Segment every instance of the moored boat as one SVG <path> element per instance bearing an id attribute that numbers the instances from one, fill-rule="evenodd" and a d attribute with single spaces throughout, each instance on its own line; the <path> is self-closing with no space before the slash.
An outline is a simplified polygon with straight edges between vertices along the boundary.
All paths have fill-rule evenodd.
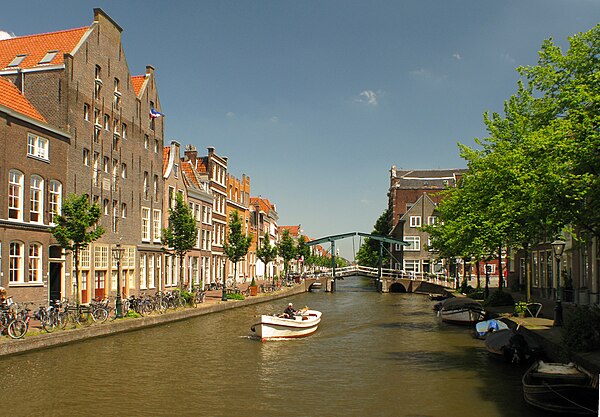
<path id="1" fill-rule="evenodd" d="M 598 379 L 594 377 L 583 368 L 573 363 L 548 363 L 541 361 L 536 361 L 527 371 L 522 378 L 524 398 L 528 404 L 546 411 L 568 415 L 598 415 Z"/>
<path id="2" fill-rule="evenodd" d="M 309 336 L 316 331 L 321 320 L 322 313 L 319 311 L 307 309 L 301 310 L 292 318 L 287 318 L 280 315 L 260 315 L 260 321 L 252 326 L 251 329 L 263 341 L 274 339 L 296 338 Z"/>
<path id="3" fill-rule="evenodd" d="M 542 352 L 541 346 L 530 337 L 514 329 L 502 329 L 488 334 L 485 340 L 485 346 L 487 351 L 494 357 L 510 363 L 517 364 L 524 363 L 531 359 L 541 356 Z"/>
<path id="4" fill-rule="evenodd" d="M 459 324 L 470 325 L 478 322 L 484 319 L 485 315 L 485 312 L 482 305 L 478 301 L 465 297 L 454 297 L 441 302 L 438 314 L 444 322 Z"/>
<path id="5" fill-rule="evenodd" d="M 508 329 L 508 325 L 500 320 L 494 319 L 489 320 L 481 321 L 475 324 L 475 334 L 477 338 L 483 339 L 490 333 L 500 330 L 504 329 Z"/>

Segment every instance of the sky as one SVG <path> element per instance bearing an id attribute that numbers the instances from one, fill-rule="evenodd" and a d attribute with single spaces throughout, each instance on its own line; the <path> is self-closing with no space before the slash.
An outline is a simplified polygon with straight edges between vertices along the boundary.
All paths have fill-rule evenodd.
<path id="1" fill-rule="evenodd" d="M 467 167 L 459 154 L 457 143 L 474 146 L 474 138 L 485 138 L 484 112 L 502 112 L 505 100 L 517 91 L 517 67 L 536 64 L 543 40 L 551 38 L 566 51 L 570 35 L 588 30 L 600 22 L 600 0 L 410 0 L 204 1 L 145 1 L 28 0 L 26 10 L 20 2 L 6 2 L 0 9 L 0 36 L 18 36 L 88 26 L 93 22 L 93 8 L 100 7 L 123 28 L 122 43 L 132 76 L 144 74 L 146 65 L 154 66 L 161 108 L 165 116 L 165 145 L 175 139 L 183 145 L 194 144 L 203 155 L 213 145 L 219 155 L 228 157 L 229 172 L 240 179 L 243 173 L 251 178 L 251 195 L 267 198 L 278 207 L 279 225 L 300 225 L 308 237 L 315 238 L 358 231 L 370 234 L 378 217 L 386 210 L 390 168 L 395 165 L 400 169 L 439 169 Z M 336 242 L 342 256 L 352 260 L 361 242 L 357 238 Z"/>

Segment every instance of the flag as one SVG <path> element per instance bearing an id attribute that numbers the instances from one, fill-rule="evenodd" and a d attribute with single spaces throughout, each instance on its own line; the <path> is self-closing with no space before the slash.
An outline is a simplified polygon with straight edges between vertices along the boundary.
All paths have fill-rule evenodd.
<path id="1" fill-rule="evenodd" d="M 150 113 L 149 115 L 151 119 L 154 119 L 165 116 L 164 115 L 164 114 L 159 112 L 153 108 L 150 109 Z"/>

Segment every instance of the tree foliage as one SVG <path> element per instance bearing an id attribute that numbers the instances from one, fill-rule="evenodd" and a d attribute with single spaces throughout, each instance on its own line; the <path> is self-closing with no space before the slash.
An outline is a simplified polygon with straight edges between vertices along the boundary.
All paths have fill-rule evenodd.
<path id="1" fill-rule="evenodd" d="M 289 262 L 296 257 L 297 252 L 295 243 L 287 229 L 284 229 L 282 235 L 281 239 L 277 246 L 278 254 L 283 258 L 284 262 L 284 270 L 287 277 L 289 266 Z"/>
<path id="2" fill-rule="evenodd" d="M 179 275 L 180 279 L 180 289 L 183 290 L 184 259 L 187 253 L 196 245 L 197 233 L 196 221 L 190 208 L 184 201 L 182 193 L 177 193 L 174 207 L 169 209 L 169 218 L 168 227 L 162 229 L 161 241 L 168 251 L 174 254 L 178 257 L 179 261 L 180 271 Z"/>
<path id="3" fill-rule="evenodd" d="M 379 260 L 379 241 L 366 237 L 364 242 L 361 246 L 356 254 L 356 261 L 361 265 L 371 267 L 377 267 Z M 391 230 L 390 214 L 390 210 L 388 207 L 380 216 L 375 223 L 374 228 L 371 234 L 381 236 L 388 236 Z M 383 251 L 383 263 L 389 262 L 389 254 L 385 251 Z"/>
<path id="4" fill-rule="evenodd" d="M 245 257 L 252 241 L 252 235 L 245 236 L 242 230 L 242 223 L 240 219 L 238 211 L 233 211 L 229 220 L 229 232 L 227 240 L 223 245 L 223 249 L 228 259 L 234 263 L 234 277 L 237 277 L 237 263 L 244 257 Z"/>
<path id="5" fill-rule="evenodd" d="M 78 195 L 71 195 L 62 203 L 61 214 L 56 216 L 56 225 L 52 230 L 53 235 L 60 245 L 65 251 L 73 253 L 75 269 L 76 302 L 79 303 L 79 256 L 80 250 L 86 247 L 92 242 L 101 237 L 105 231 L 98 223 L 100 216 L 100 207 L 96 204 L 90 205 L 86 195 L 76 196 Z"/>
<path id="6" fill-rule="evenodd" d="M 265 232 L 261 243 L 257 248 L 257 257 L 264 263 L 265 267 L 265 275 L 269 274 L 268 273 L 268 264 L 277 258 L 277 247 L 272 245 L 271 245 L 269 233 Z"/>

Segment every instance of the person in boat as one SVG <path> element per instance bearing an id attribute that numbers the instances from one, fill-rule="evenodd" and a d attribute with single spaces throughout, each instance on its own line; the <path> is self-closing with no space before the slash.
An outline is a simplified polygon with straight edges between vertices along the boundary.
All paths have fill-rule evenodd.
<path id="1" fill-rule="evenodd" d="M 284 311 L 284 317 L 287 318 L 294 318 L 297 312 L 298 311 L 293 308 L 293 303 L 290 302 L 287 307 Z"/>

